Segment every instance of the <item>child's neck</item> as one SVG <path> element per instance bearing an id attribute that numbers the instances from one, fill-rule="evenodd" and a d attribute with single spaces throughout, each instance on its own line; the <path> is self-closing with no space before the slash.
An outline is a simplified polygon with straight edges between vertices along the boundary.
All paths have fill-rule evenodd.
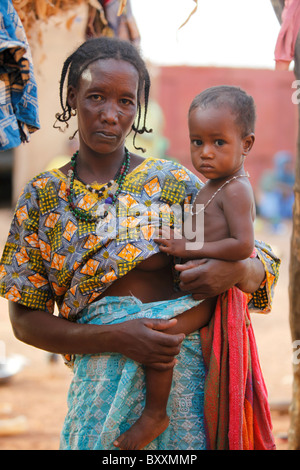
<path id="1" fill-rule="evenodd" d="M 248 172 L 245 171 L 243 163 L 236 171 L 220 176 L 220 177 L 209 180 L 212 184 L 221 185 L 227 181 L 235 177 L 237 177 L 243 175 L 248 175 Z"/>

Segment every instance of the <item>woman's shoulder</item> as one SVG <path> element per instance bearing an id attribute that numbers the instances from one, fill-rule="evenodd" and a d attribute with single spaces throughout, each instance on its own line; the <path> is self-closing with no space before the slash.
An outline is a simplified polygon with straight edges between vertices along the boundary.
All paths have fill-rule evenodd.
<path id="1" fill-rule="evenodd" d="M 168 175 L 173 177 L 180 181 L 191 181 L 195 184 L 201 184 L 199 178 L 195 174 L 185 167 L 180 163 L 171 159 L 155 157 L 150 156 L 146 158 L 142 161 L 142 163 L 134 170 L 147 172 L 152 173 L 156 173 L 158 177 L 160 174 L 164 175 Z"/>
<path id="2" fill-rule="evenodd" d="M 47 182 L 53 182 L 54 184 L 58 184 L 63 181 L 67 181 L 67 176 L 61 171 L 58 169 L 51 169 L 53 170 L 49 170 L 43 171 L 34 176 L 27 182 L 26 186 L 30 186 L 35 187 L 42 189 L 49 183 Z"/>
<path id="3" fill-rule="evenodd" d="M 128 175 L 124 188 L 125 191 L 131 191 L 137 195 L 144 189 L 146 194 L 150 197 L 157 198 L 171 204 L 181 203 L 186 200 L 192 203 L 201 186 L 201 182 L 192 172 L 179 163 L 171 159 L 152 157 L 151 156 L 144 159 L 144 161 L 134 169 L 132 173 Z"/>
<path id="4" fill-rule="evenodd" d="M 33 201 L 41 198 L 42 193 L 46 198 L 46 193 L 49 193 L 49 190 L 53 195 L 53 191 L 57 192 L 61 189 L 61 184 L 67 182 L 67 177 L 58 169 L 54 169 L 41 172 L 34 176 L 25 184 L 20 192 L 18 200 L 18 204 L 20 204 L 24 198 L 29 204 L 30 199 Z"/>

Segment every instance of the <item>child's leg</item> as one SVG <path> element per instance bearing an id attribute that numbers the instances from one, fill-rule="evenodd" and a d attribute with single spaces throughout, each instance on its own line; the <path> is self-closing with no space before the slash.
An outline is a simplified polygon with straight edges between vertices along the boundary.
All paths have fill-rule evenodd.
<path id="1" fill-rule="evenodd" d="M 114 442 L 115 446 L 123 450 L 138 450 L 142 449 L 165 431 L 169 424 L 169 418 L 166 412 L 167 403 L 172 382 L 173 370 L 161 371 L 148 367 L 146 369 L 146 404 L 141 416 L 133 425 Z"/>
<path id="2" fill-rule="evenodd" d="M 115 446 L 126 450 L 138 450 L 143 448 L 157 437 L 168 427 L 169 421 L 166 410 L 170 391 L 172 383 L 173 370 L 161 371 L 148 367 L 146 369 L 146 401 L 145 408 L 141 416 L 131 428 L 120 436 L 114 443 Z M 206 299 L 204 302 L 177 316 L 177 324 L 165 331 L 171 334 L 184 333 L 187 335 L 206 325 L 209 321 L 215 306 L 215 299 Z"/>

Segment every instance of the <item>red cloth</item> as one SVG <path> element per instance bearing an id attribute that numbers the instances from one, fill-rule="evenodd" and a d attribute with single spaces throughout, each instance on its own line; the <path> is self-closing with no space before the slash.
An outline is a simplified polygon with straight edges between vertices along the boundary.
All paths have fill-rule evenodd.
<path id="1" fill-rule="evenodd" d="M 285 0 L 285 4 L 282 15 L 282 22 L 280 30 L 275 48 L 275 53 L 276 67 L 281 63 L 286 63 L 286 68 L 288 68 L 289 63 L 293 60 L 294 56 L 295 49 L 295 45 L 300 28 L 300 4 L 299 0 Z"/>
<path id="2" fill-rule="evenodd" d="M 273 437 L 271 420 L 266 389 L 259 362 L 255 340 L 247 305 L 247 298 L 239 289 L 233 288 L 218 297 L 215 313 L 209 325 L 200 330 L 202 350 L 207 372 L 205 386 L 204 416 L 207 436 L 207 448 L 213 450 L 275 450 L 275 445 Z"/>

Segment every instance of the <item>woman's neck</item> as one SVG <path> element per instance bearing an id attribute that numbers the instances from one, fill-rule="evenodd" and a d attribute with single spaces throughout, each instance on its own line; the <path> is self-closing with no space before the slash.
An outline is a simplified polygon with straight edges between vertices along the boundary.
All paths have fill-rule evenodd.
<path id="1" fill-rule="evenodd" d="M 98 184 L 106 183 L 112 179 L 121 165 L 123 160 L 122 161 L 122 156 L 117 159 L 110 155 L 99 155 L 98 158 L 84 160 L 84 163 L 86 163 L 86 169 L 84 169 L 84 164 L 79 174 L 77 173 L 79 178 L 86 184 L 91 184 L 95 182 L 100 183 Z M 146 159 L 130 152 L 130 165 L 129 172 L 131 172 Z M 71 167 L 70 162 L 59 169 L 66 177 Z M 124 151 L 125 154 L 125 148 Z"/>
<path id="2" fill-rule="evenodd" d="M 95 182 L 101 184 L 113 179 L 115 175 L 121 167 L 125 157 L 125 148 L 121 149 L 123 150 L 114 153 L 108 154 L 100 154 L 81 152 L 80 148 L 77 159 L 77 168 L 76 168 L 78 177 L 86 184 L 91 184 Z"/>

